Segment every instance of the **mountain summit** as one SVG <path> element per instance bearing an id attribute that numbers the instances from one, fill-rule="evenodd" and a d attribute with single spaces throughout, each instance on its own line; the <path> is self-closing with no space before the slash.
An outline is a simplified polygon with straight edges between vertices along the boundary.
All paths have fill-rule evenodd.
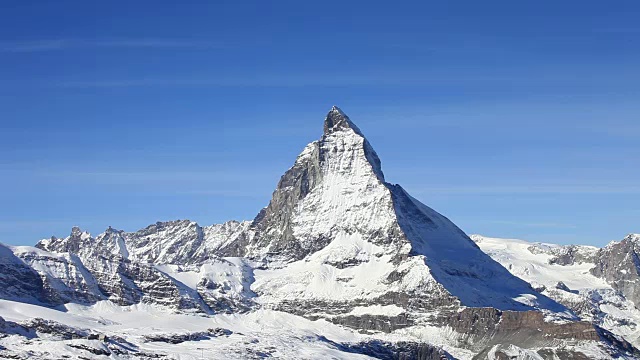
<path id="1" fill-rule="evenodd" d="M 352 124 L 347 116 L 343 113 L 341 109 L 336 106 L 333 106 L 327 115 L 325 119 L 324 126 L 324 133 L 326 134 L 337 126 L 348 127 Z"/>
<path id="2" fill-rule="evenodd" d="M 323 137 L 306 146 L 293 165 L 281 178 L 269 204 L 253 221 L 251 228 L 254 232 L 246 244 L 232 244 L 233 251 L 226 254 L 265 260 L 270 268 L 287 267 L 287 274 L 295 274 L 295 261 L 315 262 L 320 272 L 331 270 L 332 276 L 299 284 L 301 293 L 310 294 L 327 286 L 339 289 L 356 288 L 371 282 L 403 287 L 408 291 L 417 291 L 422 288 L 432 288 L 456 298 L 465 306 L 494 307 L 505 310 L 522 310 L 540 308 L 562 312 L 562 307 L 537 293 L 525 282 L 514 276 L 480 250 L 478 246 L 448 219 L 413 198 L 400 186 L 385 182 L 379 157 L 361 131 L 342 110 L 334 106 L 325 117 Z M 337 280 L 340 273 L 368 267 L 375 263 L 380 278 Z M 387 278 L 397 266 L 415 267 L 412 273 L 395 271 L 392 281 Z M 370 288 L 362 290 L 362 296 L 382 296 Z M 425 293 L 420 296 L 431 297 Z"/>

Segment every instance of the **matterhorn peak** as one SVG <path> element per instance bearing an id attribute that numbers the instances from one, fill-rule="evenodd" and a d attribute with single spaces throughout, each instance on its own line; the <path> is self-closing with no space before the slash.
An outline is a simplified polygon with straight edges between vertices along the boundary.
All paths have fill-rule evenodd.
<path id="1" fill-rule="evenodd" d="M 252 235 L 243 242 L 230 246 L 225 255 L 242 256 L 266 261 L 271 269 L 302 261 L 319 262 L 321 267 L 346 268 L 366 264 L 381 269 L 388 267 L 390 273 L 394 264 L 406 262 L 405 266 L 416 263 L 424 270 L 424 287 L 435 286 L 455 297 L 465 306 L 484 307 L 493 306 L 503 310 L 527 310 L 537 307 L 562 311 L 562 307 L 535 292 L 528 284 L 512 275 L 487 255 L 461 230 L 445 217 L 416 200 L 398 185 L 389 184 L 384 180 L 378 156 L 362 133 L 342 110 L 333 106 L 325 118 L 323 136 L 317 141 L 310 143 L 296 160 L 295 164 L 282 177 L 268 206 L 261 211 L 251 225 Z M 500 282 L 500 287 L 495 287 L 490 279 Z M 526 301 L 518 301 L 526 293 Z"/>
<path id="2" fill-rule="evenodd" d="M 338 107 L 334 105 L 330 110 L 327 115 L 325 119 L 324 126 L 324 133 L 326 134 L 334 130 L 339 128 L 350 127 L 351 122 L 348 116 Z"/>
<path id="3" fill-rule="evenodd" d="M 350 129 L 358 135 L 364 138 L 363 134 L 360 130 L 342 110 L 338 107 L 334 105 L 330 110 L 325 118 L 324 125 L 324 134 L 327 135 L 339 130 Z"/>
<path id="4" fill-rule="evenodd" d="M 363 153 L 367 161 L 370 165 L 377 178 L 384 183 L 384 175 L 381 168 L 381 164 L 378 156 L 362 132 L 340 108 L 334 105 L 325 117 L 324 126 L 324 132 L 319 145 L 334 149 L 344 148 L 346 144 L 351 144 L 346 148 L 355 149 L 360 149 Z M 352 130 L 350 131 L 342 131 L 344 130 Z"/>

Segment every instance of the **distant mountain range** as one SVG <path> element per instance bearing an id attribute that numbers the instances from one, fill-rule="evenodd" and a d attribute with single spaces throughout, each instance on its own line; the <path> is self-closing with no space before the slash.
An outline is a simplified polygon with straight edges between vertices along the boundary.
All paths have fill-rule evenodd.
<path id="1" fill-rule="evenodd" d="M 136 359 L 176 358 L 241 359 L 253 358 L 506 359 L 640 359 L 640 257 L 640 235 L 630 235 L 601 249 L 587 246 L 563 246 L 467 235 L 448 219 L 409 195 L 400 185 L 386 183 L 377 154 L 358 127 L 336 106 L 326 115 L 322 137 L 306 146 L 279 182 L 269 204 L 251 221 L 235 221 L 203 227 L 188 220 L 159 222 L 133 233 L 110 228 L 95 237 L 75 226 L 68 237 L 42 240 L 34 247 L 0 245 L 0 358 L 28 359 L 93 358 Z"/>

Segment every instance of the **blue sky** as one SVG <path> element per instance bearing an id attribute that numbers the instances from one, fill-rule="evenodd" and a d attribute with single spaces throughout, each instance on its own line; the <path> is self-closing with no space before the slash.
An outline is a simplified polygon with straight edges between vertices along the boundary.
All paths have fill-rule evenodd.
<path id="1" fill-rule="evenodd" d="M 290 166 L 305 144 L 321 136 L 323 117 L 333 104 L 338 105 L 357 123 L 380 155 L 387 180 L 404 186 L 413 195 L 450 218 L 467 232 L 540 241 L 601 245 L 640 229 L 640 18 L 638 1 L 515 1 L 385 2 L 180 2 L 168 2 L 5 1 L 0 20 L 0 242 L 30 245 L 42 237 L 67 235 L 74 224 L 97 234 L 109 226 L 133 231 L 156 221 L 189 218 L 205 225 L 233 219 L 251 219 L 267 202 L 281 174 Z"/>

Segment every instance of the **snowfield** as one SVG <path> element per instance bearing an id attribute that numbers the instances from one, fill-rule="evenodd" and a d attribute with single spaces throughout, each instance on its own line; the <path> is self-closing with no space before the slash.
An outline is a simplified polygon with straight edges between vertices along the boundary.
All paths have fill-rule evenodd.
<path id="1" fill-rule="evenodd" d="M 118 339 L 122 348 L 131 347 L 140 353 L 165 355 L 168 359 L 201 359 L 203 352 L 206 359 L 244 359 L 270 356 L 289 359 L 311 359 L 326 358 L 349 359 L 366 359 L 371 357 L 341 351 L 332 345 L 332 341 L 355 342 L 363 340 L 363 336 L 322 320 L 310 321 L 300 317 L 276 311 L 262 310 L 244 314 L 205 316 L 177 314 L 150 306 L 138 305 L 123 308 L 105 300 L 91 306 L 68 305 L 61 311 L 23 303 L 0 300 L 0 313 L 6 321 L 20 322 L 34 318 L 44 318 L 74 327 L 88 329 L 93 333 L 101 333 L 113 338 L 122 337 L 124 341 Z M 70 340 L 59 340 L 54 336 L 26 340 L 19 335 L 11 335 L 0 339 L 0 346 L 11 349 L 17 355 L 42 359 L 58 359 L 67 356 L 74 358 L 80 354 L 94 358 L 128 359 L 137 357 L 129 354 L 119 355 L 112 352 L 110 356 L 93 354 L 70 346 L 79 343 L 91 348 L 103 348 L 107 345 L 97 340 L 74 339 Z M 231 334 L 208 339 L 171 344 L 163 342 L 146 342 L 144 336 L 194 333 L 206 331 L 212 328 L 230 329 Z M 108 344 L 115 350 L 119 346 Z"/>

